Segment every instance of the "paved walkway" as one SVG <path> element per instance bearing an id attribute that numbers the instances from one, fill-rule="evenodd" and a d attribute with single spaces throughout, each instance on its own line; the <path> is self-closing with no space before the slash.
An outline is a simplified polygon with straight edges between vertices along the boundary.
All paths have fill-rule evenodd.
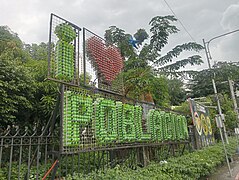
<path id="1" fill-rule="evenodd" d="M 228 167 L 226 163 L 221 167 L 218 168 L 215 173 L 214 173 L 208 177 L 204 179 L 211 180 L 239 180 L 239 156 L 237 155 L 238 156 L 234 156 L 233 160 L 234 161 L 230 163 L 231 170 L 232 174 L 232 176 L 231 178 L 228 170 Z"/>

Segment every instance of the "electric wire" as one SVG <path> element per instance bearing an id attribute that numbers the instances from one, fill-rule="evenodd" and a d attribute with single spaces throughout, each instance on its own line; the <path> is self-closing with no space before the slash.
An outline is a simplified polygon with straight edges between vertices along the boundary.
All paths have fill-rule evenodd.
<path id="1" fill-rule="evenodd" d="M 165 3 L 173 14 L 178 20 L 178 21 L 181 25 L 185 31 L 189 36 L 192 40 L 192 41 L 197 42 L 195 40 L 186 28 L 182 22 L 177 16 L 176 14 L 170 6 L 166 0 L 164 0 Z"/>

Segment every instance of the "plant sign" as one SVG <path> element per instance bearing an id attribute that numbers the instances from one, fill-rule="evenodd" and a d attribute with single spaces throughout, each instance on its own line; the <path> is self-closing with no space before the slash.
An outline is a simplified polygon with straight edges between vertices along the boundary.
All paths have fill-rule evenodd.
<path id="1" fill-rule="evenodd" d="M 93 94 L 89 91 L 78 88 L 73 88 L 67 87 L 64 93 L 64 102 L 63 125 L 63 145 L 65 150 L 74 149 L 83 149 L 96 148 L 104 146 L 110 147 L 111 146 L 115 146 L 124 145 L 124 143 L 145 143 L 149 142 L 154 143 L 159 143 L 165 141 L 175 141 L 186 140 L 188 137 L 187 122 L 185 117 L 181 115 L 177 115 L 173 113 L 169 113 L 154 109 L 149 110 L 147 116 L 146 122 L 144 125 L 142 116 L 143 114 L 143 108 L 139 105 L 124 103 L 120 101 L 102 97 L 100 94 Z"/>
<path id="2" fill-rule="evenodd" d="M 123 59 L 118 48 L 112 45 L 107 45 L 99 38 L 95 36 L 92 36 L 86 40 L 86 48 L 89 59 L 94 68 L 98 70 L 98 74 L 99 72 L 104 78 L 107 83 L 111 83 L 116 77 L 122 69 L 123 67 Z"/>
<path id="3" fill-rule="evenodd" d="M 56 15 L 52 14 L 51 13 L 50 28 L 49 40 L 48 47 L 48 79 L 62 83 L 66 83 L 74 85 L 78 85 L 79 79 L 78 81 L 79 75 L 79 37 L 81 28 L 62 18 Z"/>
<path id="4" fill-rule="evenodd" d="M 166 112 L 157 109 L 152 105 L 146 105 L 146 103 L 137 103 L 132 100 L 127 100 L 121 95 L 117 95 L 108 91 L 104 91 L 95 87 L 84 86 L 80 87 L 78 83 L 79 71 L 80 65 L 78 61 L 79 57 L 79 36 L 80 28 L 64 19 L 52 14 L 51 16 L 49 50 L 49 66 L 48 70 L 49 79 L 62 83 L 61 95 L 60 152 L 71 152 L 87 151 L 91 149 L 122 147 L 134 145 L 139 145 L 145 143 L 158 143 L 175 141 L 183 141 L 188 139 L 187 121 L 184 116 Z M 84 52 L 95 69 L 99 78 L 109 86 L 112 82 L 121 71 L 123 67 L 123 59 L 118 48 L 111 44 L 107 43 L 96 35 L 86 38 L 83 31 Z M 86 69 L 86 62 L 83 60 L 84 74 Z"/>

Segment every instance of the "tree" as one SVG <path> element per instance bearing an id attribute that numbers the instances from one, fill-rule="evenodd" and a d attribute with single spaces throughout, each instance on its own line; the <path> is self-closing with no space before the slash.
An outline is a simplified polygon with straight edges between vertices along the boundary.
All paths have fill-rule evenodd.
<path id="1" fill-rule="evenodd" d="M 170 34 L 177 33 L 179 30 L 173 24 L 176 20 L 176 18 L 172 16 L 155 16 L 149 23 L 151 27 L 149 32 L 151 33 L 149 43 L 146 43 L 147 38 L 148 40 L 149 34 L 143 29 L 139 29 L 134 35 L 135 39 L 138 41 L 138 45 L 142 47 L 136 51 L 129 43 L 129 41 L 132 36 L 130 34 L 126 34 L 125 31 L 115 26 L 111 26 L 105 33 L 105 38 L 108 42 L 113 44 L 119 47 L 122 55 L 125 59 L 124 70 L 119 76 L 123 82 L 123 89 L 124 95 L 132 97 L 138 99 L 144 94 L 150 93 L 158 105 L 160 101 L 164 102 L 168 102 L 169 96 L 165 90 L 161 91 L 166 94 L 159 96 L 163 99 L 159 100 L 158 91 L 166 88 L 160 85 L 165 84 L 165 83 L 159 83 L 157 89 L 155 82 L 160 80 L 161 82 L 165 81 L 167 76 L 171 74 L 171 77 L 177 77 L 185 73 L 185 71 L 178 71 L 183 67 L 189 64 L 192 65 L 197 65 L 202 63 L 201 57 L 198 55 L 194 55 L 188 58 L 180 60 L 173 62 L 174 58 L 178 58 L 179 55 L 184 51 L 195 51 L 197 52 L 203 48 L 202 46 L 196 43 L 192 42 L 182 44 L 177 46 L 163 56 L 162 57 L 161 51 L 164 46 L 168 43 L 168 39 Z"/>
<path id="2" fill-rule="evenodd" d="M 29 59 L 29 57 L 26 52 L 22 51 L 23 44 L 22 42 L 16 33 L 12 32 L 9 27 L 5 26 L 0 26 L 0 56 L 5 59 L 12 59 L 20 61 L 25 62 Z"/>
<path id="3" fill-rule="evenodd" d="M 42 42 L 43 43 L 38 44 L 40 45 L 36 44 L 31 44 L 33 45 L 28 44 L 24 44 L 24 50 L 29 53 L 32 59 L 37 60 L 47 60 L 48 54 L 48 46 L 47 44 Z"/>
<path id="4" fill-rule="evenodd" d="M 222 111 L 224 112 L 226 121 L 225 122 L 226 128 L 230 130 L 233 134 L 234 132 L 234 128 L 238 127 L 237 126 L 236 117 L 236 113 L 234 111 L 233 105 L 233 101 L 228 97 L 231 97 L 226 94 L 224 94 L 220 96 L 220 99 L 222 107 Z"/>
<path id="5" fill-rule="evenodd" d="M 207 69 L 197 72 L 191 81 L 188 87 L 191 91 L 191 96 L 194 97 L 204 97 L 209 95 L 214 94 L 212 83 L 212 78 L 214 77 L 216 83 L 217 89 L 219 93 L 225 93 L 229 95 L 230 95 L 230 91 L 228 83 L 227 84 L 228 79 L 235 80 L 233 81 L 238 81 L 239 73 L 239 63 L 223 62 L 219 62 L 214 65 L 212 70 Z M 215 72 L 215 77 L 214 75 Z"/>
<path id="6" fill-rule="evenodd" d="M 44 124 L 49 119 L 51 111 L 54 109 L 57 92 L 57 86 L 56 84 L 45 80 L 47 76 L 47 55 L 46 57 L 47 48 L 46 44 L 42 43 L 39 45 L 34 45 L 31 47 L 35 51 L 28 52 L 19 37 L 7 27 L 0 27 L 0 90 L 1 94 L 0 101 L 0 113 L 1 125 L 11 124 L 32 125 L 35 123 Z"/>
<path id="7" fill-rule="evenodd" d="M 0 56 L 0 90 L 1 94 L 0 99 L 0 114 L 1 124 L 10 124 L 18 122 L 24 123 L 27 120 L 29 120 L 29 112 L 33 110 L 33 105 L 31 101 L 34 99 L 34 95 L 35 88 L 32 86 L 33 82 L 32 78 L 29 76 L 29 72 L 22 64 L 17 61 L 5 59 Z"/>
<path id="8" fill-rule="evenodd" d="M 154 69 L 156 72 L 177 77 L 185 73 L 191 73 L 191 71 L 179 70 L 187 65 L 200 65 L 203 61 L 199 55 L 193 55 L 187 58 L 180 60 L 174 61 L 174 58 L 178 58 L 181 53 L 185 51 L 194 51 L 198 52 L 204 48 L 201 45 L 193 42 L 184 43 L 175 47 L 164 55 L 161 54 L 161 51 L 165 46 L 168 42 L 169 35 L 177 33 L 179 30 L 176 26 L 172 24 L 174 22 L 178 20 L 173 16 L 155 16 L 150 22 L 151 27 L 150 30 L 151 34 L 149 46 L 147 44 L 143 47 L 143 51 L 146 47 L 146 52 L 144 58 L 153 63 Z"/>
<path id="9" fill-rule="evenodd" d="M 32 103 L 34 107 L 30 113 L 29 114 L 32 120 L 33 121 L 39 125 L 44 125 L 48 120 L 51 114 L 55 107 L 58 94 L 58 84 L 54 82 L 46 80 L 48 64 L 46 59 L 44 60 L 36 60 L 32 59 L 30 60 L 24 64 L 25 68 L 29 71 L 29 75 L 32 79 L 34 83 L 30 86 L 35 87 L 34 95 L 34 99 L 31 100 L 31 104 Z"/>
<path id="10" fill-rule="evenodd" d="M 186 99 L 186 92 L 184 88 L 183 87 L 183 82 L 179 79 L 173 78 L 175 79 L 170 79 L 166 82 L 168 82 L 168 89 L 170 100 L 171 105 L 178 105 L 185 101 Z"/>
<path id="11" fill-rule="evenodd" d="M 12 31 L 11 30 L 8 26 L 0 26 L 0 41 L 3 42 L 1 41 L 9 42 L 14 41 L 17 45 L 17 46 L 21 47 L 22 46 L 22 42 L 18 36 L 17 34 Z"/>

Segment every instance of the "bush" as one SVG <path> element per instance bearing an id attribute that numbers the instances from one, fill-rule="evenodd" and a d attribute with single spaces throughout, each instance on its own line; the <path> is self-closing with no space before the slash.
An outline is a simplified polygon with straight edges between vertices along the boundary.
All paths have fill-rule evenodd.
<path id="1" fill-rule="evenodd" d="M 145 168 L 138 168 L 137 170 L 133 170 L 123 166 L 118 166 L 113 169 L 109 169 L 104 172 L 95 172 L 88 175 L 86 177 L 81 174 L 76 174 L 73 176 L 68 176 L 67 179 L 73 180 L 84 179 L 89 180 L 93 179 L 106 180 L 116 179 L 117 180 L 131 180 L 140 179 L 144 180 L 153 179 L 160 179 L 164 180 L 173 179 L 177 180 L 182 179 L 198 179 L 202 177 L 206 176 L 210 174 L 221 164 L 225 162 L 225 157 L 223 147 L 221 142 L 213 146 L 206 147 L 200 150 L 178 157 L 173 157 L 168 159 L 167 163 L 161 164 L 153 162 Z M 235 139 L 230 139 L 230 143 L 227 147 L 228 153 L 229 156 L 235 153 L 235 149 L 237 145 Z"/>

